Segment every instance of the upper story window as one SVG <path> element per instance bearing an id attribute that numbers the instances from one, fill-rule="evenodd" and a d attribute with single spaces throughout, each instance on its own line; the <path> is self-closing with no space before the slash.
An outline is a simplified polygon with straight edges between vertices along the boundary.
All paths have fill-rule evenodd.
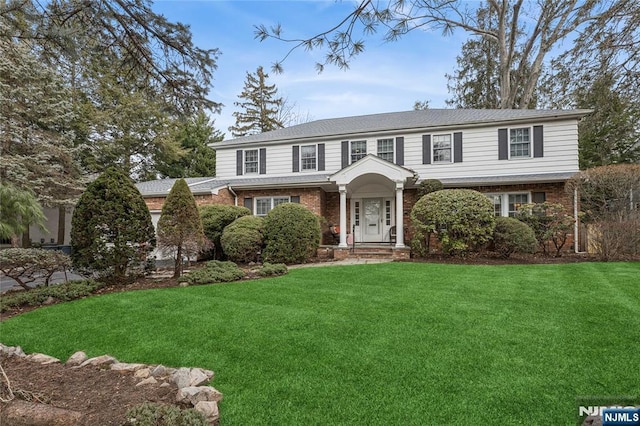
<path id="1" fill-rule="evenodd" d="M 300 147 L 300 168 L 302 171 L 309 170 L 316 170 L 317 166 L 317 158 L 316 145 L 308 145 Z"/>
<path id="2" fill-rule="evenodd" d="M 510 158 L 530 158 L 531 147 L 530 128 L 516 128 L 514 129 L 510 129 Z"/>
<path id="3" fill-rule="evenodd" d="M 377 139 L 377 155 L 381 158 L 390 162 L 394 161 L 394 139 Z"/>
<path id="4" fill-rule="evenodd" d="M 290 202 L 291 198 L 287 196 L 280 197 L 259 197 L 255 199 L 255 216 L 266 216 L 269 212 L 271 210 L 278 205 L 281 204 Z"/>
<path id="5" fill-rule="evenodd" d="M 354 163 L 364 157 L 365 157 L 367 152 L 366 141 L 362 140 L 363 141 L 351 141 L 351 163 Z"/>
<path id="6" fill-rule="evenodd" d="M 259 169 L 259 152 L 256 148 L 255 150 L 244 150 L 244 173 L 247 174 L 258 173 Z"/>
<path id="7" fill-rule="evenodd" d="M 452 151 L 451 134 L 445 134 L 443 135 L 433 135 L 433 163 L 450 163 L 452 159 Z"/>

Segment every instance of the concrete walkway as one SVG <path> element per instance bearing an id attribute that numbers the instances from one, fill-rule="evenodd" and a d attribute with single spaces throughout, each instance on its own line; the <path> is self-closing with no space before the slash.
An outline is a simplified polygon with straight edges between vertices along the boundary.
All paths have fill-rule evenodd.
<path id="1" fill-rule="evenodd" d="M 393 259 L 369 259 L 349 258 L 343 260 L 337 261 L 333 261 L 321 262 L 305 264 L 300 264 L 288 266 L 289 269 L 294 269 L 315 267 L 332 266 L 354 265 L 369 264 L 388 263 L 393 262 Z"/>

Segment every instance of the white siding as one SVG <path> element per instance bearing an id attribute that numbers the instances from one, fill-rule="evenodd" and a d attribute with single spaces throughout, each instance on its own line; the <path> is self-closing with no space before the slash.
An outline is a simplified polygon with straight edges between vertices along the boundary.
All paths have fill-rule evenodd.
<path id="1" fill-rule="evenodd" d="M 402 133 L 380 136 L 386 138 L 404 136 L 404 166 L 417 172 L 421 178 L 433 178 L 437 179 L 547 173 L 578 172 L 578 144 L 577 119 L 549 122 L 533 122 L 526 125 L 518 125 L 513 127 L 530 127 L 543 124 L 544 156 L 540 158 L 533 158 L 506 160 L 498 160 L 498 129 L 507 126 L 497 126 L 447 130 L 443 132 L 435 131 L 429 134 L 452 133 L 458 131 L 463 132 L 463 162 L 443 164 L 422 164 L 422 135 L 427 133 Z M 249 148 L 254 149 L 265 147 L 267 152 L 267 175 L 248 175 L 244 177 L 277 176 L 285 176 L 292 175 L 292 146 L 308 144 L 296 142 L 288 144 L 257 146 Z M 333 173 L 341 169 L 341 140 L 367 140 L 367 153 L 376 154 L 378 136 L 374 135 L 369 137 L 343 137 L 339 139 L 320 141 L 325 144 L 325 171 L 315 172 L 298 172 L 303 174 L 326 173 Z M 219 149 L 217 151 L 217 177 L 222 178 L 236 178 L 236 148 Z"/>

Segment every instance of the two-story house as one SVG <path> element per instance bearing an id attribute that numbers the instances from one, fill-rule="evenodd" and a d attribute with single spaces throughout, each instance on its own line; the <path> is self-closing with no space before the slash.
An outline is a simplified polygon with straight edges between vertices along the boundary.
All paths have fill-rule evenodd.
<path id="1" fill-rule="evenodd" d="M 190 186 L 199 203 L 224 203 L 246 206 L 256 215 L 265 215 L 276 205 L 286 202 L 300 202 L 330 224 L 338 224 L 340 231 L 338 249 L 347 247 L 347 241 L 366 242 L 389 242 L 393 229 L 396 249 L 406 251 L 404 237 L 410 211 L 416 200 L 417 186 L 424 179 L 438 179 L 448 188 L 471 188 L 486 194 L 494 201 L 496 215 L 513 215 L 521 203 L 546 201 L 561 202 L 571 209 L 572 199 L 564 190 L 564 182 L 578 171 L 578 122 L 590 110 L 492 110 L 431 109 L 319 120 L 269 132 L 228 140 L 212 145 L 217 151 L 216 178 L 188 179 Z M 174 181 L 170 179 L 137 184 L 156 218 L 161 206 Z"/>

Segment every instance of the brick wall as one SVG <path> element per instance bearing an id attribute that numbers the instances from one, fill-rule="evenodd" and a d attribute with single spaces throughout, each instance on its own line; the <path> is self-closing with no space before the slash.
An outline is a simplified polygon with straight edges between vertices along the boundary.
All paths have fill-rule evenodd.
<path id="1" fill-rule="evenodd" d="M 194 195 L 197 206 L 213 204 L 219 204 L 234 205 L 235 201 L 235 197 L 225 188 L 218 191 L 218 194 L 200 194 Z M 161 210 L 167 197 L 146 197 L 144 200 L 150 210 Z"/>
<path id="2" fill-rule="evenodd" d="M 292 188 L 290 189 L 251 190 L 236 190 L 239 197 L 238 205 L 244 206 L 244 199 L 247 198 L 266 197 L 289 196 L 300 196 L 300 203 L 318 216 L 323 216 L 323 209 L 324 191 L 320 188 Z"/>

